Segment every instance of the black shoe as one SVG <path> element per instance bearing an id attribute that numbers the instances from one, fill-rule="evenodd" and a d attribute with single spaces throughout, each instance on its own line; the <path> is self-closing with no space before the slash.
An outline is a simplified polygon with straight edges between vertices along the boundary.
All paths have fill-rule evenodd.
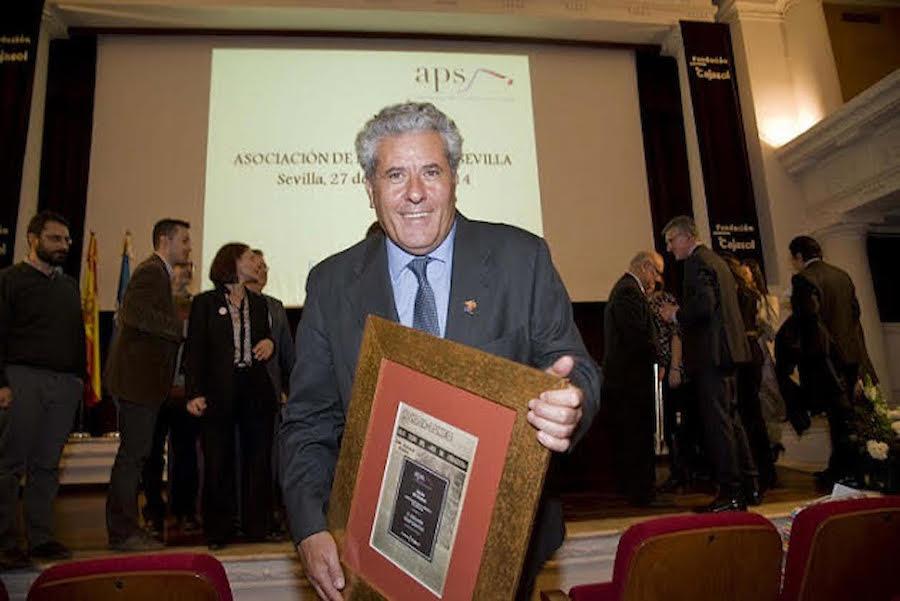
<path id="1" fill-rule="evenodd" d="M 208 550 L 213 551 L 218 551 L 223 549 L 226 547 L 226 543 L 223 541 L 211 541 L 207 543 Z"/>
<path id="2" fill-rule="evenodd" d="M 694 508 L 695 513 L 719 513 L 729 511 L 746 511 L 747 505 L 745 501 L 739 496 L 718 496 L 711 504 Z"/>
<path id="3" fill-rule="evenodd" d="M 32 563 L 27 554 L 16 546 L 0 551 L 0 572 L 25 569 L 32 567 Z"/>
<path id="4" fill-rule="evenodd" d="M 192 535 L 200 532 L 201 528 L 195 517 L 191 516 L 178 519 L 178 527 L 183 534 L 188 535 Z"/>
<path id="5" fill-rule="evenodd" d="M 161 542 L 149 536 L 146 532 L 140 531 L 121 541 L 111 541 L 109 546 L 112 550 L 129 552 L 152 551 L 162 550 L 164 546 Z"/>
<path id="6" fill-rule="evenodd" d="M 67 560 L 72 558 L 72 551 L 56 540 L 52 540 L 32 548 L 31 547 L 30 554 L 32 558 L 60 561 L 61 560 Z"/>
<path id="7" fill-rule="evenodd" d="M 679 492 L 683 492 L 687 488 L 687 484 L 683 479 L 671 476 L 656 488 L 656 492 L 660 494 L 667 494 Z"/>
<path id="8" fill-rule="evenodd" d="M 149 536 L 158 540 L 162 540 L 164 529 L 164 521 L 161 519 L 150 519 L 146 521 L 145 528 L 146 531 Z"/>
<path id="9" fill-rule="evenodd" d="M 758 506 L 762 504 L 763 497 L 763 493 L 756 478 L 752 478 L 744 484 L 743 489 L 744 500 L 746 501 L 746 505 L 753 506 Z"/>

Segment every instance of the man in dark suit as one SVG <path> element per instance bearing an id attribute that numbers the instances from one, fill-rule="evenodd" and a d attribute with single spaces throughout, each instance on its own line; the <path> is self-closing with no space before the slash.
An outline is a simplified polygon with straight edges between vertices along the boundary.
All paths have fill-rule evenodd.
<path id="1" fill-rule="evenodd" d="M 264 297 L 268 307 L 272 338 L 276 344 L 273 355 L 266 364 L 270 376 L 272 380 L 279 407 L 285 403 L 291 371 L 295 360 L 293 338 L 285 308 L 281 300 L 263 293 L 267 281 L 269 269 L 262 250 L 254 248 L 253 253 L 258 257 L 258 273 L 256 281 L 247 282 L 246 287 Z M 281 411 L 275 414 L 275 429 L 276 439 L 272 450 L 273 494 L 273 510 L 271 540 L 285 540 L 286 534 L 280 484 L 278 475 L 280 471 L 279 446 L 277 440 L 277 433 L 281 424 Z"/>
<path id="2" fill-rule="evenodd" d="M 326 529 L 325 515 L 366 317 L 373 313 L 520 362 L 542 368 L 571 382 L 566 389 L 545 392 L 530 401 L 528 420 L 536 429 L 537 441 L 552 450 L 564 453 L 587 429 L 599 405 L 599 372 L 587 353 L 572 320 L 571 303 L 543 240 L 511 226 L 470 221 L 455 211 L 455 187 L 462 140 L 454 123 L 431 104 L 409 103 L 384 108 L 357 136 L 356 147 L 370 201 L 384 230 L 314 267 L 307 280 L 307 298 L 297 337 L 297 361 L 291 377 L 290 395 L 280 436 L 282 451 L 282 481 L 292 534 L 307 575 L 321 599 L 338 600 L 345 582 L 333 537 Z M 544 502 L 538 513 L 519 596 L 527 596 L 542 562 L 561 544 L 564 534 L 560 503 Z"/>
<path id="3" fill-rule="evenodd" d="M 736 366 L 750 360 L 751 356 L 737 297 L 737 284 L 724 260 L 699 242 L 696 226 L 691 217 L 679 216 L 672 219 L 663 229 L 667 250 L 684 263 L 683 302 L 680 308 L 670 304 L 661 306 L 662 318 L 681 324 L 684 367 L 688 377 L 694 382 L 707 449 L 715 469 L 719 490 L 715 501 L 699 510 L 713 512 L 746 509 L 746 504 L 760 502 L 756 469 L 751 456 L 748 441 L 737 410 L 736 387 Z"/>
<path id="4" fill-rule="evenodd" d="M 857 477 L 858 465 L 857 452 L 849 439 L 849 426 L 852 419 L 852 397 L 866 375 L 878 382 L 866 348 L 860 317 L 861 313 L 853 282 L 847 273 L 823 260 L 821 247 L 815 239 L 808 236 L 798 236 L 788 244 L 795 273 L 792 279 L 792 314 L 796 320 L 799 341 L 801 384 L 806 387 L 814 384 L 827 411 L 832 449 L 827 471 L 819 475 L 824 484 Z M 809 381 L 813 374 L 817 374 L 815 383 Z"/>
<path id="5" fill-rule="evenodd" d="M 632 505 L 643 506 L 651 504 L 655 497 L 655 459 L 654 434 L 655 389 L 653 365 L 659 362 L 659 351 L 653 313 L 647 297 L 662 280 L 664 260 L 657 252 L 641 251 L 633 258 L 627 271 L 613 287 L 604 311 L 604 376 L 602 396 L 609 404 L 612 423 L 614 462 L 618 487 Z"/>
<path id="6" fill-rule="evenodd" d="M 172 265 L 188 261 L 190 255 L 191 243 L 188 222 L 165 218 L 154 225 L 153 232 L 154 253 L 137 267 L 130 280 L 117 315 L 117 334 L 112 344 L 104 377 L 108 391 L 118 399 L 120 444 L 112 470 L 106 507 L 107 527 L 110 547 L 117 550 L 132 551 L 159 549 L 162 545 L 147 535 L 139 526 L 137 500 L 142 471 L 150 453 L 158 412 L 172 385 L 178 346 L 182 339 L 182 323 L 177 314 L 171 284 Z"/>

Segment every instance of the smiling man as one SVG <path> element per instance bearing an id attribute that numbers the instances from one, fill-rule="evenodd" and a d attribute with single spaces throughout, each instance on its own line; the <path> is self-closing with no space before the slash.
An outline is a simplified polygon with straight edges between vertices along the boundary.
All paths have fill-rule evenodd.
<path id="1" fill-rule="evenodd" d="M 326 529 L 326 511 L 366 315 L 373 314 L 569 378 L 569 388 L 546 392 L 531 400 L 528 418 L 540 443 L 553 451 L 564 452 L 587 430 L 599 405 L 600 372 L 587 353 L 573 321 L 570 301 L 542 238 L 510 226 L 468 220 L 456 211 L 456 186 L 462 139 L 454 123 L 430 103 L 408 103 L 387 107 L 366 124 L 356 139 L 357 157 L 365 173 L 366 192 L 383 230 L 314 267 L 307 280 L 307 300 L 297 336 L 297 355 L 280 437 L 284 496 L 294 540 L 309 579 L 322 599 L 339 600 L 345 583 L 333 537 Z M 559 502 L 545 500 L 538 513 L 518 595 L 527 599 L 542 562 L 561 544 L 565 534 Z"/>

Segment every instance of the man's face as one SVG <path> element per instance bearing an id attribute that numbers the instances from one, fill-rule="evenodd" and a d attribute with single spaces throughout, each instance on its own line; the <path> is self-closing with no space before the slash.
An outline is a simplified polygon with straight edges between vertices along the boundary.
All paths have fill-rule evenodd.
<path id="1" fill-rule="evenodd" d="M 791 256 L 791 264 L 794 271 L 798 273 L 803 270 L 805 261 L 803 259 L 802 254 L 798 253 Z"/>
<path id="2" fill-rule="evenodd" d="M 257 282 L 261 290 L 266 286 L 267 282 L 267 278 L 269 269 L 264 257 L 257 254 L 258 264 L 257 278 Z"/>
<path id="3" fill-rule="evenodd" d="M 674 255 L 677 260 L 684 260 L 689 256 L 694 244 L 694 238 L 688 234 L 676 228 L 665 233 L 666 250 Z"/>
<path id="4" fill-rule="evenodd" d="M 442 137 L 436 132 L 425 131 L 386 137 L 379 143 L 376 155 L 376 171 L 372 179 L 365 182 L 370 201 L 385 232 L 391 240 L 404 250 L 415 255 L 425 255 L 439 246 L 451 230 L 455 216 L 455 199 L 456 178 L 447 161 Z"/>
<path id="5" fill-rule="evenodd" d="M 185 263 L 189 260 L 191 251 L 191 245 L 190 230 L 181 226 L 177 226 L 171 237 L 163 236 L 161 249 L 169 264 Z"/>
<path id="6" fill-rule="evenodd" d="M 656 285 L 662 283 L 662 276 L 664 265 L 662 258 L 657 255 L 651 260 L 644 263 L 640 271 L 639 277 L 646 293 L 648 295 L 656 289 Z"/>
<path id="7" fill-rule="evenodd" d="M 237 260 L 236 265 L 236 269 L 239 282 L 243 283 L 254 282 L 258 281 L 260 268 L 259 268 L 261 257 L 248 248 Z"/>
<path id="8" fill-rule="evenodd" d="M 59 222 L 47 221 L 40 236 L 28 235 L 29 242 L 37 257 L 42 261 L 52 266 L 60 266 L 65 263 L 71 244 L 68 228 Z"/>

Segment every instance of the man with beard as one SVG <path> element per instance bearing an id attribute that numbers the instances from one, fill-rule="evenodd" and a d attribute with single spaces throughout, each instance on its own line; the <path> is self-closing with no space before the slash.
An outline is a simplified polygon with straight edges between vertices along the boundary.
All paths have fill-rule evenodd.
<path id="1" fill-rule="evenodd" d="M 29 556 L 18 546 L 16 529 L 18 493 L 21 479 L 26 478 L 23 498 L 26 534 L 31 557 L 50 560 L 71 558 L 71 552 L 54 538 L 53 502 L 58 489 L 58 464 L 82 395 L 84 371 L 86 367 L 85 332 L 78 287 L 75 280 L 61 271 L 71 244 L 67 220 L 56 213 L 44 211 L 31 218 L 27 230 L 29 253 L 24 261 L 0 271 L 0 571 L 28 567 Z"/>

